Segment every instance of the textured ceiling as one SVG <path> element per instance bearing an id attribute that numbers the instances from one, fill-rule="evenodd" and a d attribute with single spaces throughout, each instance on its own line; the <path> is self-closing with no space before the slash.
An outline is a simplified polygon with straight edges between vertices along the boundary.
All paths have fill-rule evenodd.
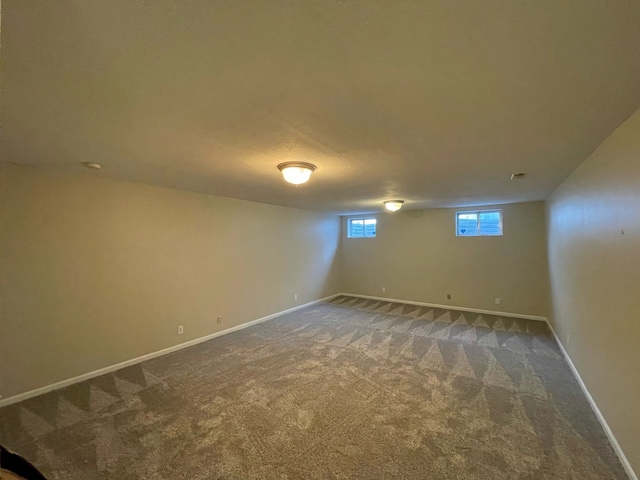
<path id="1" fill-rule="evenodd" d="M 2 0 L 2 160 L 307 209 L 338 213 L 378 211 L 386 198 L 403 198 L 407 209 L 542 200 L 621 123 L 640 106 L 640 0 L 599 1 L 569 0 L 351 1 L 65 0 Z M 288 160 L 311 162 L 319 166 L 308 184 L 296 188 L 283 182 L 275 165 Z M 90 172 L 79 165 L 85 160 L 104 164 L 102 172 Z M 524 180 L 510 181 L 511 172 L 529 172 Z"/>

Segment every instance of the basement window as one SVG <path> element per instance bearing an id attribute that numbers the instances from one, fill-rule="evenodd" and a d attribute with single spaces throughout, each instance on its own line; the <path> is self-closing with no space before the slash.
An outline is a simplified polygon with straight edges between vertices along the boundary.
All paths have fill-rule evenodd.
<path id="1" fill-rule="evenodd" d="M 372 238 L 376 236 L 376 232 L 377 222 L 376 218 L 352 218 L 347 221 L 348 238 Z"/>
<path id="2" fill-rule="evenodd" d="M 502 210 L 482 210 L 480 211 L 465 211 L 456 213 L 456 236 L 503 236 L 503 223 Z"/>

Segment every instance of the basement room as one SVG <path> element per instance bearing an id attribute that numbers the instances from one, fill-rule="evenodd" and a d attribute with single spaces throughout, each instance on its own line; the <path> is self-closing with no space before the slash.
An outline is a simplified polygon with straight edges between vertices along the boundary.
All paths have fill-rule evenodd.
<path id="1" fill-rule="evenodd" d="M 640 473 L 640 108 L 640 0 L 583 1 L 443 0 L 0 0 L 0 476 L 3 480 L 238 479 L 637 480 Z"/>

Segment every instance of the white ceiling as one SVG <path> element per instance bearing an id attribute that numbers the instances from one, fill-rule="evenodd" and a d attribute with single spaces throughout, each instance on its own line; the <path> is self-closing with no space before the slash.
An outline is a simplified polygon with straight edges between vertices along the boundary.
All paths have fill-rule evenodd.
<path id="1" fill-rule="evenodd" d="M 543 199 L 640 105 L 640 1 L 535 0 L 314 1 L 298 0 L 251 1 L 171 0 L 2 0 L 2 160 L 307 209 L 339 213 L 378 211 L 386 198 L 403 198 L 407 208 L 492 204 Z M 297 188 L 283 182 L 275 165 L 293 159 L 318 165 L 309 183 Z M 102 172 L 90 172 L 79 165 L 85 160 L 104 164 Z M 511 172 L 529 172 L 524 180 L 510 181 Z"/>

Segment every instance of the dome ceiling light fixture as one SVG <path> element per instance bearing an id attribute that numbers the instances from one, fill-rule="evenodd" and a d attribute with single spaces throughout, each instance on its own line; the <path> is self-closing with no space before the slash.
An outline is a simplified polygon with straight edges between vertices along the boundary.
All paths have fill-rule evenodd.
<path id="1" fill-rule="evenodd" d="M 388 200 L 383 202 L 383 203 L 388 211 L 394 212 L 398 210 L 403 206 L 404 200 Z"/>
<path id="2" fill-rule="evenodd" d="M 285 162 L 278 165 L 277 167 L 281 172 L 285 181 L 292 184 L 297 185 L 302 184 L 308 181 L 311 175 L 317 168 L 316 166 L 310 163 L 302 162 Z"/>

